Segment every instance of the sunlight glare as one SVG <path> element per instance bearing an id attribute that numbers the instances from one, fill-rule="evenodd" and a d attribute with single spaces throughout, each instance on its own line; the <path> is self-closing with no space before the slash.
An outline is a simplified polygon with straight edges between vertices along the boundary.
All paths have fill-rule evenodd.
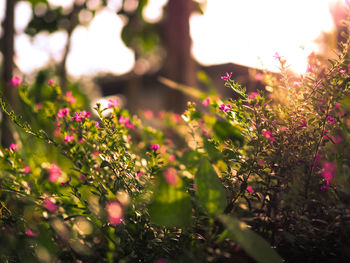
<path id="1" fill-rule="evenodd" d="M 322 32 L 330 32 L 335 28 L 329 10 L 329 4 L 332 0 L 305 0 L 284 1 L 276 0 L 254 1 L 238 1 L 222 0 L 218 1 L 208 0 L 205 15 L 193 15 L 191 19 L 191 34 L 193 41 L 193 55 L 203 65 L 227 63 L 235 63 L 262 69 L 261 60 L 264 67 L 272 71 L 277 71 L 277 64 L 273 57 L 276 51 L 285 58 L 293 71 L 297 73 L 304 73 L 307 66 L 306 58 L 313 51 L 317 52 L 319 48 L 314 41 Z M 211 48 L 215 46 L 215 53 Z"/>
<path id="2" fill-rule="evenodd" d="M 123 24 L 122 19 L 109 9 L 104 9 L 95 16 L 88 28 L 80 26 L 76 28 L 73 33 L 71 50 L 67 62 L 67 69 L 73 76 L 77 76 L 91 74 L 96 74 L 96 72 L 100 72 L 120 74 L 124 74 L 132 69 L 134 62 L 134 54 L 132 50 L 128 49 L 122 41 L 120 35 Z"/>

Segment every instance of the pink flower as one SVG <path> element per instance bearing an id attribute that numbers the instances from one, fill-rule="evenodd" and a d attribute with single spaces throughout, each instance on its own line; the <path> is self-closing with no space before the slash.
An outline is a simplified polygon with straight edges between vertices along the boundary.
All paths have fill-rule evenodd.
<path id="1" fill-rule="evenodd" d="M 154 118 L 154 115 L 152 111 L 150 110 L 145 110 L 144 113 L 144 115 L 146 119 L 150 119 Z"/>
<path id="2" fill-rule="evenodd" d="M 298 126 L 299 129 L 301 129 L 305 127 L 307 127 L 307 123 L 306 120 L 303 119 L 301 122 L 302 122 L 301 125 Z"/>
<path id="3" fill-rule="evenodd" d="M 344 75 L 346 74 L 346 70 L 341 68 L 340 67 L 339 72 Z"/>
<path id="4" fill-rule="evenodd" d="M 153 151 L 157 151 L 160 147 L 159 144 L 153 144 L 151 147 L 151 148 Z"/>
<path id="5" fill-rule="evenodd" d="M 277 60 L 281 60 L 281 57 L 278 52 L 275 52 L 274 56 L 273 57 Z"/>
<path id="6" fill-rule="evenodd" d="M 332 137 L 333 142 L 336 144 L 338 144 L 344 141 L 344 140 L 345 139 L 340 136 L 336 137 Z"/>
<path id="7" fill-rule="evenodd" d="M 168 159 L 169 162 L 174 162 L 176 159 L 175 155 L 170 155 Z"/>
<path id="8" fill-rule="evenodd" d="M 57 164 L 53 163 L 50 166 L 49 170 L 48 168 L 49 177 L 49 181 L 51 182 L 55 182 L 59 179 L 59 175 L 60 176 L 62 172 L 60 168 Z"/>
<path id="9" fill-rule="evenodd" d="M 140 178 L 143 174 L 142 172 L 138 172 L 136 176 L 138 177 L 136 178 Z"/>
<path id="10" fill-rule="evenodd" d="M 327 121 L 331 124 L 333 124 L 335 121 L 334 117 L 330 116 L 327 116 Z"/>
<path id="11" fill-rule="evenodd" d="M 57 114 L 57 118 L 61 118 L 68 115 L 68 114 L 70 110 L 69 108 L 65 108 L 63 109 L 59 109 L 58 113 Z"/>
<path id="12" fill-rule="evenodd" d="M 177 123 L 181 121 L 182 119 L 180 114 L 175 113 L 171 115 L 174 122 Z"/>
<path id="13" fill-rule="evenodd" d="M 74 140 L 74 136 L 72 135 L 66 135 L 64 139 L 65 142 L 72 142 Z"/>
<path id="14" fill-rule="evenodd" d="M 255 80 L 258 81 L 259 81 L 263 79 L 263 74 L 259 73 L 258 72 L 255 76 Z"/>
<path id="15" fill-rule="evenodd" d="M 53 80 L 49 80 L 48 83 L 48 85 L 53 85 L 54 81 L 53 83 Z"/>
<path id="16" fill-rule="evenodd" d="M 109 104 L 108 102 L 108 108 L 117 108 L 119 104 L 119 101 L 116 99 L 110 99 L 108 100 Z"/>
<path id="17" fill-rule="evenodd" d="M 337 166 L 338 165 L 334 162 L 331 162 L 325 161 L 322 166 L 323 166 L 323 172 L 321 174 L 323 178 L 327 181 L 329 181 L 334 177 Z"/>
<path id="18" fill-rule="evenodd" d="M 10 86 L 16 86 L 16 87 L 20 85 L 21 85 L 22 81 L 21 78 L 15 76 L 13 77 L 12 78 L 10 82 Z"/>
<path id="19" fill-rule="evenodd" d="M 91 113 L 90 115 L 90 112 L 86 112 L 84 109 L 82 113 L 81 113 L 83 118 L 87 118 L 90 117 Z"/>
<path id="20" fill-rule="evenodd" d="M 252 92 L 252 94 L 251 92 L 248 98 L 248 99 L 252 100 L 256 98 L 259 94 L 256 92 Z"/>
<path id="21" fill-rule="evenodd" d="M 25 174 L 28 174 L 31 170 L 32 169 L 28 166 L 25 166 L 24 171 Z"/>
<path id="22" fill-rule="evenodd" d="M 134 129 L 135 128 L 134 124 L 133 124 L 129 122 L 127 124 L 126 122 L 126 127 L 130 129 Z"/>
<path id="23" fill-rule="evenodd" d="M 72 120 L 74 120 L 78 122 L 82 121 L 84 118 L 82 115 L 82 113 L 75 112 L 75 114 L 72 118 Z"/>
<path id="24" fill-rule="evenodd" d="M 209 138 L 210 138 L 209 134 L 208 134 L 207 130 L 203 129 L 202 132 L 204 137 Z"/>
<path id="25" fill-rule="evenodd" d="M 15 144 L 11 144 L 9 147 L 9 149 L 13 151 L 17 151 L 18 150 L 18 146 Z"/>
<path id="26" fill-rule="evenodd" d="M 27 236 L 32 237 L 37 237 L 37 234 L 32 231 L 31 229 L 27 228 L 26 227 L 25 231 L 27 235 Z"/>
<path id="27" fill-rule="evenodd" d="M 228 73 L 227 71 L 226 74 L 227 75 L 221 76 L 221 79 L 225 81 L 231 78 L 232 74 L 232 72 Z"/>
<path id="28" fill-rule="evenodd" d="M 350 64 L 348 64 L 347 68 L 348 66 L 348 71 L 350 74 Z M 349 0 L 347 0 L 347 1 L 348 1 Z"/>
<path id="29" fill-rule="evenodd" d="M 226 113 L 231 109 L 231 105 L 230 104 L 226 104 L 225 106 L 225 104 L 221 104 L 219 107 L 220 112 L 221 111 L 224 111 Z"/>
<path id="30" fill-rule="evenodd" d="M 306 73 L 310 73 L 313 72 L 313 67 L 309 64 L 307 68 Z"/>
<path id="31" fill-rule="evenodd" d="M 171 168 L 166 169 L 164 173 L 163 174 L 168 184 L 173 185 L 177 185 L 178 183 L 178 176 L 175 168 L 169 167 Z"/>
<path id="32" fill-rule="evenodd" d="M 125 124 L 129 122 L 129 118 L 127 117 L 120 116 L 119 121 L 120 124 Z"/>
<path id="33" fill-rule="evenodd" d="M 76 100 L 76 98 L 72 96 L 72 91 L 67 91 L 66 94 L 66 101 L 71 104 L 74 104 Z"/>
<path id="34" fill-rule="evenodd" d="M 210 103 L 210 98 L 208 97 L 202 101 L 202 105 L 204 106 L 208 106 Z"/>
<path id="35" fill-rule="evenodd" d="M 265 164 L 264 160 L 260 159 L 257 161 L 257 164 L 260 166 L 264 166 Z"/>
<path id="36" fill-rule="evenodd" d="M 120 224 L 123 218 L 123 212 L 122 207 L 119 202 L 115 201 L 112 201 L 106 204 L 106 210 L 108 214 L 108 218 L 109 222 L 113 225 L 117 225 Z"/>
<path id="37" fill-rule="evenodd" d="M 90 112 L 86 112 L 85 110 L 81 112 L 75 112 L 73 118 L 72 116 L 72 120 L 79 121 L 77 122 L 81 121 L 86 118 L 90 117 Z"/>
<path id="38" fill-rule="evenodd" d="M 98 120 L 97 122 L 96 120 L 95 125 L 96 127 L 100 127 Z"/>
<path id="39" fill-rule="evenodd" d="M 248 192 L 251 193 L 253 192 L 253 190 L 251 186 L 248 186 L 247 189 Z"/>
<path id="40" fill-rule="evenodd" d="M 37 104 L 36 105 L 37 110 L 40 110 L 42 107 L 43 106 L 39 103 Z"/>
<path id="41" fill-rule="evenodd" d="M 267 139 L 272 142 L 275 141 L 275 138 L 271 136 L 271 131 L 264 131 L 263 134 L 263 136 Z"/>
<path id="42" fill-rule="evenodd" d="M 50 212 L 54 213 L 57 212 L 58 208 L 55 204 L 51 199 L 52 198 L 46 197 L 44 200 L 44 205 L 45 209 L 49 211 Z"/>
<path id="43" fill-rule="evenodd" d="M 335 108 L 339 109 L 341 106 L 341 104 L 337 103 L 336 105 L 335 103 Z"/>
<path id="44" fill-rule="evenodd" d="M 164 111 L 160 111 L 159 113 L 158 111 L 157 117 L 160 119 L 164 119 L 165 117 L 165 112 Z"/>

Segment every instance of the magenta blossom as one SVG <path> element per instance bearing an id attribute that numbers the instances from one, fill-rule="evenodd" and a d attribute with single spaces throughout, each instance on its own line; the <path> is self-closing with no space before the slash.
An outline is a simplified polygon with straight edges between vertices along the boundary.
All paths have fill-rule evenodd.
<path id="1" fill-rule="evenodd" d="M 259 73 L 258 72 L 255 76 L 255 80 L 258 81 L 259 81 L 263 79 L 263 74 Z"/>
<path id="2" fill-rule="evenodd" d="M 179 183 L 178 180 L 178 176 L 175 168 L 169 167 L 171 168 L 166 169 L 164 173 L 163 174 L 166 180 L 169 185 L 177 185 Z"/>
<path id="3" fill-rule="evenodd" d="M 32 169 L 28 166 L 25 166 L 24 171 L 25 174 L 28 174 L 31 170 Z"/>
<path id="4" fill-rule="evenodd" d="M 277 60 L 281 60 L 282 57 L 280 56 L 278 52 L 275 52 L 274 56 L 273 57 Z"/>
<path id="5" fill-rule="evenodd" d="M 11 144 L 9 147 L 9 149 L 13 151 L 17 151 L 18 150 L 18 146 L 15 144 Z"/>
<path id="6" fill-rule="evenodd" d="M 257 92 L 253 92 L 249 94 L 251 95 L 248 96 L 248 99 L 252 100 L 256 98 L 259 94 Z"/>
<path id="7" fill-rule="evenodd" d="M 67 135 L 64 137 L 64 141 L 67 142 L 72 142 L 74 140 L 74 136 L 72 135 Z"/>
<path id="8" fill-rule="evenodd" d="M 115 201 L 112 201 L 106 204 L 106 210 L 108 214 L 108 218 L 109 222 L 113 225 L 117 225 L 120 224 L 123 218 L 123 212 L 122 207 L 119 202 Z"/>
<path id="9" fill-rule="evenodd" d="M 76 98 L 72 96 L 72 91 L 67 91 L 65 95 L 66 95 L 66 98 L 65 98 L 68 103 L 73 104 L 75 103 L 76 99 Z"/>
<path id="10" fill-rule="evenodd" d="M 222 76 L 221 77 L 222 80 L 226 81 L 231 78 L 232 74 L 232 72 L 229 72 L 231 73 L 226 72 L 226 75 Z"/>
<path id="11" fill-rule="evenodd" d="M 61 118 L 68 115 L 68 114 L 70 110 L 69 108 L 65 108 L 63 109 L 59 109 L 58 113 L 57 114 L 57 118 Z"/>
<path id="12" fill-rule="evenodd" d="M 272 134 L 271 131 L 264 131 L 263 134 L 264 137 L 268 140 L 272 142 L 275 141 L 275 138 L 270 135 Z"/>
<path id="13" fill-rule="evenodd" d="M 301 122 L 302 122 L 301 125 L 298 126 L 299 129 L 301 129 L 305 127 L 307 127 L 307 123 L 306 120 L 303 119 Z"/>
<path id="14" fill-rule="evenodd" d="M 330 162 L 326 161 L 322 164 L 323 170 L 321 174 L 323 178 L 327 181 L 330 181 L 334 176 L 336 171 L 337 165 L 335 162 Z"/>
<path id="15" fill-rule="evenodd" d="M 82 112 L 75 112 L 75 115 L 71 118 L 74 120 L 78 122 L 79 122 L 86 118 L 90 116 L 90 113 L 85 111 L 85 110 Z"/>
<path id="16" fill-rule="evenodd" d="M 44 206 L 46 210 L 53 213 L 57 212 L 58 208 L 56 204 L 50 199 L 52 198 L 46 197 L 44 200 Z"/>
<path id="17" fill-rule="evenodd" d="M 335 121 L 334 117 L 330 116 L 327 116 L 327 121 L 331 124 L 333 124 Z"/>
<path id="18" fill-rule="evenodd" d="M 221 104 L 219 107 L 220 112 L 221 111 L 224 111 L 226 113 L 231 109 L 231 105 L 230 104 L 226 104 L 225 106 L 225 104 Z"/>
<path id="19" fill-rule="evenodd" d="M 249 186 L 248 185 L 247 190 L 249 193 L 253 193 L 253 190 L 251 186 Z"/>
<path id="20" fill-rule="evenodd" d="M 129 122 L 129 118 L 127 117 L 120 116 L 119 121 L 120 124 L 125 124 Z"/>
<path id="21" fill-rule="evenodd" d="M 53 162 L 50 166 L 49 170 L 48 168 L 49 177 L 49 181 L 52 182 L 56 182 L 59 178 L 60 174 L 61 176 L 62 171 L 58 165 L 54 163 Z"/>
<path id="22" fill-rule="evenodd" d="M 108 102 L 109 102 L 107 107 L 110 108 L 117 108 L 119 104 L 119 101 L 116 99 L 109 99 Z"/>
<path id="23" fill-rule="evenodd" d="M 306 73 L 312 73 L 313 72 L 313 68 L 312 65 L 309 64 L 307 68 Z"/>
<path id="24" fill-rule="evenodd" d="M 21 85 L 22 81 L 21 78 L 15 76 L 13 77 L 12 78 L 10 82 L 10 86 L 14 86 L 16 87 L 20 85 Z"/>
<path id="25" fill-rule="evenodd" d="M 53 85 L 54 84 L 53 80 L 49 80 L 48 83 L 48 85 Z"/>
<path id="26" fill-rule="evenodd" d="M 160 147 L 159 144 L 153 144 L 151 147 L 151 148 L 153 151 L 157 151 Z"/>
<path id="27" fill-rule="evenodd" d="M 32 231 L 31 229 L 27 228 L 26 227 L 25 231 L 27 235 L 27 236 L 32 237 L 37 237 L 37 234 Z"/>
<path id="28" fill-rule="evenodd" d="M 208 97 L 202 101 L 202 105 L 204 106 L 208 106 L 210 103 L 210 98 Z"/>

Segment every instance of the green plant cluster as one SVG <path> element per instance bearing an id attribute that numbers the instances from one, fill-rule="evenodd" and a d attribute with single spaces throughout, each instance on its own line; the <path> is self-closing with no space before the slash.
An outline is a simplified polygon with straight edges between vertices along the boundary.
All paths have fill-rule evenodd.
<path id="1" fill-rule="evenodd" d="M 349 261 L 350 233 L 350 169 L 349 150 L 350 122 L 348 116 L 350 109 L 350 71 L 348 54 L 349 42 L 344 44 L 336 59 L 324 64 L 315 56 L 310 57 L 308 72 L 302 77 L 297 77 L 290 72 L 283 57 L 275 56 L 281 67 L 281 74 L 277 76 L 266 73 L 264 77 L 268 92 L 255 92 L 249 93 L 226 74 L 226 86 L 234 90 L 236 98 L 223 101 L 217 96 L 178 87 L 198 100 L 203 102 L 201 106 L 191 102 L 183 115 L 161 112 L 155 119 L 149 111 L 139 117 L 131 115 L 111 99 L 107 108 L 98 104 L 91 112 L 81 109 L 73 94 L 61 92 L 60 88 L 52 83 L 43 86 L 51 95 L 37 101 L 31 93 L 31 87 L 22 84 L 17 87 L 29 118 L 27 123 L 10 111 L 6 103 L 1 99 L 2 109 L 18 127 L 18 140 L 0 152 L 0 261 L 5 262 L 252 262 L 345 262 Z"/>

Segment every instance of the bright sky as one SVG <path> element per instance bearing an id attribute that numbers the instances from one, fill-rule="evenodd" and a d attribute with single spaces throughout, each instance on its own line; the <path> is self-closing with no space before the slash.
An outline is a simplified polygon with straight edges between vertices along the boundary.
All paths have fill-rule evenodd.
<path id="1" fill-rule="evenodd" d="M 277 65 L 272 56 L 277 52 L 286 58 L 296 72 L 301 73 L 306 71 L 306 57 L 313 51 L 317 51 L 319 47 L 313 41 L 323 32 L 330 32 L 334 27 L 329 11 L 329 3 L 346 0 L 245 0 L 238 1 L 228 0 L 208 0 L 204 15 L 193 15 L 190 22 L 193 42 L 193 55 L 198 62 L 205 65 L 225 63 L 230 62 L 254 67 L 261 68 L 261 60 L 265 67 L 271 70 L 276 70 Z M 134 64 L 134 53 L 124 45 L 120 37 L 120 33 L 124 22 L 115 12 L 120 9 L 122 0 L 108 0 L 108 7 L 98 12 L 94 19 L 87 26 L 80 26 L 73 32 L 71 51 L 68 58 L 67 67 L 70 74 L 76 77 L 102 72 L 109 72 L 117 74 L 122 74 L 131 70 Z M 31 9 L 29 4 L 25 2 L 19 2 L 16 7 L 16 62 L 23 73 L 28 74 L 50 62 L 50 58 L 59 61 L 62 56 L 67 37 L 64 32 L 57 32 L 53 34 L 41 33 L 31 40 L 23 31 L 31 16 Z M 161 18 L 162 8 L 167 0 L 150 0 L 144 14 L 150 22 L 156 22 Z M 68 7 L 73 0 L 50 0 L 51 5 Z M 3 19 L 5 1 L 0 1 L 0 19 Z M 98 6 L 100 0 L 88 0 L 91 6 Z"/>

